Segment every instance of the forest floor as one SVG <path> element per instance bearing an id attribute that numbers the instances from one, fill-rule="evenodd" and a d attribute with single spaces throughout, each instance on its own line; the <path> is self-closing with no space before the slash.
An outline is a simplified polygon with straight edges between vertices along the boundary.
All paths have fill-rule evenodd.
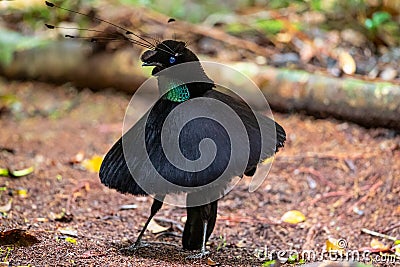
<path id="1" fill-rule="evenodd" d="M 140 250 L 134 255 L 121 254 L 120 248 L 135 240 L 148 215 L 152 199 L 121 194 L 102 185 L 96 173 L 82 167 L 81 159 L 92 159 L 96 155 L 104 155 L 121 134 L 123 117 L 131 96 L 110 90 L 95 92 L 88 90 L 76 90 L 68 85 L 56 86 L 43 83 L 0 81 L 0 168 L 19 170 L 34 166 L 34 172 L 24 177 L 0 177 L 0 231 L 20 229 L 28 231 L 21 238 L 32 235 L 40 241 L 30 246 L 1 246 L 0 261 L 9 262 L 10 266 L 26 265 L 37 266 L 205 266 L 216 264 L 224 266 L 260 266 L 267 261 L 262 252 L 276 250 L 314 251 L 319 256 L 329 238 L 345 239 L 347 251 L 355 251 L 381 242 L 392 247 L 394 242 L 361 232 L 365 228 L 400 239 L 400 137 L 388 129 L 366 129 L 351 123 L 330 119 L 319 120 L 299 114 L 274 114 L 275 118 L 286 130 L 288 138 L 285 147 L 277 155 L 268 177 L 262 186 L 253 194 L 248 191 L 249 178 L 245 178 L 225 197 L 219 202 L 217 224 L 209 241 L 210 259 L 190 260 L 185 258 L 192 253 L 181 249 L 179 225 L 183 225 L 186 212 L 184 208 L 165 205 L 155 217 L 173 220 L 170 230 L 176 235 L 160 235 L 147 231 L 144 239 L 150 241 L 163 241 L 178 245 L 157 244 Z M 304 222 L 293 224 L 281 222 L 282 215 L 289 210 L 299 210 L 307 217 Z M 373 264 L 387 266 L 388 262 L 376 260 Z M 121 209 L 122 205 L 135 204 L 131 209 Z M 377 258 L 379 254 L 371 254 L 367 262 Z M 2 232 L 0 242 L 4 242 L 7 232 Z M 61 216 L 68 212 L 73 216 Z"/>

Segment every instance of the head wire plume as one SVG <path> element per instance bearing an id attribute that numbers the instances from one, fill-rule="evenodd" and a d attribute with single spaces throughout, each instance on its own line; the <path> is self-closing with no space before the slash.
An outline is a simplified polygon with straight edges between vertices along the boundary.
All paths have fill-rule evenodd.
<path id="1" fill-rule="evenodd" d="M 46 5 L 51 8 L 56 8 L 67 11 L 73 13 L 88 17 L 94 20 L 105 23 L 114 27 L 117 29 L 124 31 L 123 34 L 124 39 L 117 39 L 122 37 L 116 34 L 110 34 L 114 37 L 103 37 L 99 38 L 91 37 L 83 37 L 66 34 L 65 37 L 68 38 L 86 39 L 92 41 L 90 42 L 95 42 L 101 39 L 102 40 L 117 41 L 126 40 L 136 45 L 153 50 L 157 48 L 159 50 L 171 55 L 174 55 L 175 53 L 172 49 L 165 44 L 160 42 L 159 44 L 156 39 L 157 44 L 156 45 L 147 40 L 143 37 L 123 27 L 118 25 L 95 16 L 90 15 L 82 13 L 81 12 L 62 7 L 48 1 L 44 1 Z M 45 24 L 46 27 L 50 29 L 60 28 L 61 29 L 71 29 L 92 32 L 100 33 L 104 33 L 104 32 L 92 29 L 84 29 L 68 27 L 64 27 L 56 26 L 48 24 Z M 161 48 L 160 44 L 162 44 L 165 49 Z M 138 39 L 135 39 L 129 36 L 133 36 Z"/>
<path id="2" fill-rule="evenodd" d="M 176 20 L 173 18 L 169 18 L 167 22 L 169 24 L 171 24 L 175 22 Z M 176 39 L 176 34 L 175 29 L 174 27 L 173 39 L 176 41 L 177 37 Z"/>

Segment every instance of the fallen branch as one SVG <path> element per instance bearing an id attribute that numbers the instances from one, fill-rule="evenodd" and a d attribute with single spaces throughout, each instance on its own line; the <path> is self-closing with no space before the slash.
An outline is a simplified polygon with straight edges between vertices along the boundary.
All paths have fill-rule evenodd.
<path id="1" fill-rule="evenodd" d="M 138 62 L 139 52 L 134 49 L 127 49 L 118 51 L 114 53 L 106 52 L 95 53 L 90 45 L 86 43 L 80 43 L 76 41 L 65 40 L 60 42 L 56 41 L 52 43 L 38 47 L 29 50 L 25 50 L 14 53 L 14 57 L 11 63 L 6 66 L 0 66 L 0 75 L 9 79 L 32 80 L 36 80 L 60 84 L 71 82 L 76 86 L 82 88 L 88 87 L 92 89 L 116 88 L 116 89 L 127 92 L 133 92 L 146 80 Z"/>
<path id="2" fill-rule="evenodd" d="M 384 234 L 377 232 L 364 228 L 363 229 L 362 227 L 361 232 L 374 236 L 383 238 L 388 239 L 394 241 L 398 240 L 397 239 L 397 238 Z"/>
<path id="3" fill-rule="evenodd" d="M 323 118 L 329 116 L 333 116 L 340 119 L 346 119 L 363 125 L 369 127 L 385 127 L 400 130 L 400 120 L 397 118 L 400 113 L 400 86 L 386 82 L 370 82 L 348 77 L 344 78 L 336 78 L 318 74 L 312 74 L 305 71 L 288 70 L 276 69 L 271 67 L 261 66 L 257 69 L 254 64 L 242 64 L 244 69 L 249 69 L 253 68 L 255 75 L 250 75 L 263 92 L 272 108 L 283 111 L 290 111 L 299 110 L 306 111 L 308 114 Z"/>

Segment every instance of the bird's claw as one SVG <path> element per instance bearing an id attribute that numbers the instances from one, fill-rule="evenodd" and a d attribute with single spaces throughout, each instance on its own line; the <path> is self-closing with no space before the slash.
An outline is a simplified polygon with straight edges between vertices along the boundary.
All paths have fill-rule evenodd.
<path id="1" fill-rule="evenodd" d="M 210 255 L 210 251 L 204 250 L 206 251 L 201 251 L 200 253 L 192 255 L 186 257 L 186 259 L 201 259 L 208 255 L 209 253 Z"/>
<path id="2" fill-rule="evenodd" d="M 136 242 L 133 244 L 127 247 L 125 247 L 120 249 L 121 252 L 128 252 L 133 253 L 140 249 L 141 248 L 149 246 L 150 244 L 145 242 L 139 241 L 141 242 Z"/>

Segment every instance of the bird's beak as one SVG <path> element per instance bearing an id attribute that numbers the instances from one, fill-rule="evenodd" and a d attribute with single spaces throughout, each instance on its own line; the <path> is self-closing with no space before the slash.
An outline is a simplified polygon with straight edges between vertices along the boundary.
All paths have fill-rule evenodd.
<path id="1" fill-rule="evenodd" d="M 144 52 L 141 57 L 141 61 L 143 62 L 142 66 L 154 66 L 163 67 L 161 63 L 157 62 L 153 62 L 151 58 L 157 54 L 157 51 L 153 50 L 148 50 Z"/>
<path id="2" fill-rule="evenodd" d="M 154 66 L 163 67 L 163 65 L 161 63 L 157 62 L 144 62 L 143 61 L 142 66 Z"/>

